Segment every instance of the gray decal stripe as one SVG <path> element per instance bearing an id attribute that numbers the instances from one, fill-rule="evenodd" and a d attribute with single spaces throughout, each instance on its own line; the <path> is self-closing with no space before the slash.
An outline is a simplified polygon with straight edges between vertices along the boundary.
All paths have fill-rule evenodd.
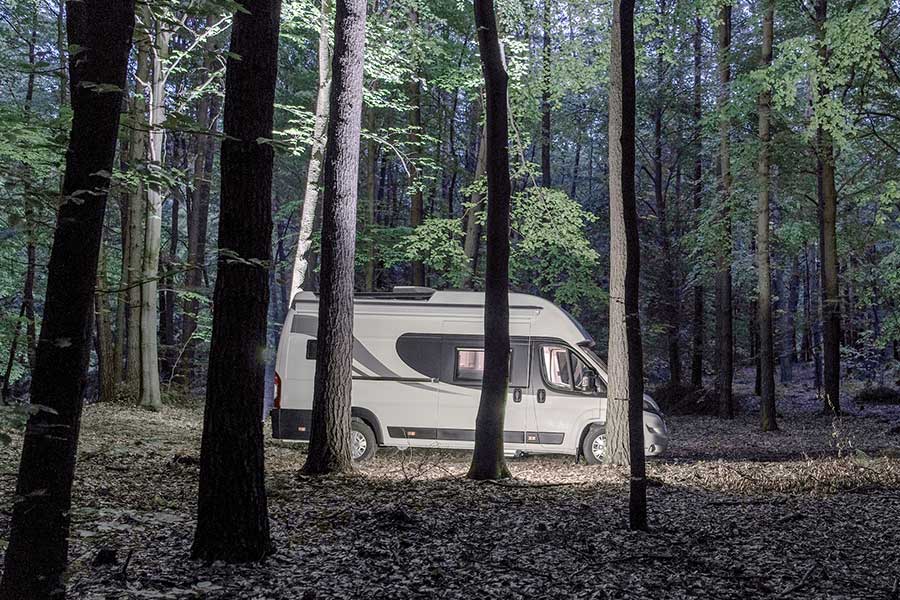
<path id="1" fill-rule="evenodd" d="M 366 349 L 364 345 L 354 336 L 353 341 L 353 359 L 376 375 L 384 377 L 400 377 L 394 372 L 380 361 Z M 295 315 L 291 328 L 291 333 L 298 333 L 316 337 L 317 333 L 317 318 L 308 316 Z"/>
<path id="2" fill-rule="evenodd" d="M 389 426 L 388 431 L 389 436 L 396 439 L 418 439 L 452 441 L 475 441 L 475 429 L 434 428 L 426 427 L 411 427 Z M 504 431 L 504 443 L 519 443 L 555 445 L 563 444 L 564 433 L 544 432 Z"/>

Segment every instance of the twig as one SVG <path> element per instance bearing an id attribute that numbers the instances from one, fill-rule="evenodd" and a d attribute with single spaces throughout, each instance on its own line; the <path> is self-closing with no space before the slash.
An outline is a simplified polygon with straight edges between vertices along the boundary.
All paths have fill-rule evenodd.
<path id="1" fill-rule="evenodd" d="M 776 597 L 784 597 L 798 590 L 804 586 L 807 580 L 812 573 L 817 567 L 819 565 L 815 564 L 809 568 L 798 583 L 784 590 L 776 595 Z"/>

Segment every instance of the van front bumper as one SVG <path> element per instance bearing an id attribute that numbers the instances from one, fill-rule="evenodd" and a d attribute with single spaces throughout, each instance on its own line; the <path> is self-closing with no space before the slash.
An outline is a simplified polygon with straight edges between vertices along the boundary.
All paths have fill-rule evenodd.
<path id="1" fill-rule="evenodd" d="M 644 423 L 645 429 L 644 433 L 645 451 L 645 455 L 653 457 L 662 455 L 667 449 L 669 442 L 669 434 L 666 422 L 662 416 L 654 413 L 644 412 Z"/>
<path id="2" fill-rule="evenodd" d="M 272 409 L 270 413 L 272 428 L 272 437 L 278 439 L 308 441 L 310 437 L 311 417 L 312 411 L 304 409 Z"/>

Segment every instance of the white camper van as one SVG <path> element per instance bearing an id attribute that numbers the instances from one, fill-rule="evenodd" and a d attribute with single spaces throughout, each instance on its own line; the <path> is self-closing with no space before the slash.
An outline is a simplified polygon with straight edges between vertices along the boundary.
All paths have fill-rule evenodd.
<path id="1" fill-rule="evenodd" d="M 468 449 L 474 448 L 474 430 L 484 363 L 484 294 L 479 292 L 441 291 L 419 287 L 397 287 L 391 292 L 360 294 L 355 298 L 354 321 L 351 448 L 355 461 L 371 458 L 378 446 Z M 589 463 L 601 462 L 605 444 L 606 364 L 593 352 L 591 337 L 571 315 L 547 300 L 526 294 L 510 293 L 511 372 L 505 418 L 505 446 L 506 452 L 583 454 Z M 309 441 L 315 369 L 318 299 L 311 291 L 296 294 L 286 318 L 277 353 L 275 403 L 271 413 L 273 438 Z M 645 451 L 650 457 L 664 453 L 668 442 L 668 429 L 658 406 L 646 395 L 644 399 Z"/>

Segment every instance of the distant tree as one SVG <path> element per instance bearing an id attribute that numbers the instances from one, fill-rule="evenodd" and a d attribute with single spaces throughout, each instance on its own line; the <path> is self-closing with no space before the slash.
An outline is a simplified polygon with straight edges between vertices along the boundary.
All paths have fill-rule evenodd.
<path id="1" fill-rule="evenodd" d="M 510 477 L 503 453 L 504 420 L 509 378 L 509 301 L 508 296 L 511 187 L 509 171 L 508 92 L 508 77 L 500 41 L 493 0 L 475 0 L 474 9 L 484 81 L 486 122 L 484 140 L 486 156 L 487 197 L 485 289 L 485 364 L 481 395 L 476 419 L 475 450 L 467 477 L 473 479 L 496 479 Z"/>
<path id="2" fill-rule="evenodd" d="M 734 415 L 732 388 L 734 373 L 732 276 L 732 242 L 731 211 L 730 207 L 732 182 L 731 168 L 730 123 L 728 108 L 730 101 L 731 73 L 731 4 L 725 4 L 720 8 L 718 29 L 719 79 L 718 110 L 720 123 L 719 128 L 720 145 L 719 149 L 720 239 L 716 260 L 716 340 L 717 374 L 716 387 L 720 417 L 731 419 Z"/>
<path id="3" fill-rule="evenodd" d="M 335 41 L 332 69 L 332 81 L 324 172 L 324 181 L 320 289 L 315 382 L 308 458 L 303 469 L 306 474 L 323 474 L 345 472 L 353 470 L 350 448 L 351 375 L 353 340 L 353 304 L 358 174 L 359 169 L 366 12 L 366 0 L 338 0 L 336 4 Z"/>
<path id="4" fill-rule="evenodd" d="M 699 221 L 702 210 L 703 201 L 703 160 L 702 147 L 703 137 L 702 114 L 702 20 L 698 15 L 694 20 L 694 29 L 692 38 L 693 52 L 693 109 L 692 113 L 693 123 L 693 138 L 695 147 L 693 181 L 693 207 L 695 218 Z M 705 321 L 704 300 L 705 292 L 703 284 L 698 282 L 693 287 L 693 311 L 691 365 L 691 385 L 699 389 L 703 384 L 703 354 Z"/>
<path id="5" fill-rule="evenodd" d="M 630 484 L 629 521 L 631 529 L 644 530 L 647 526 L 645 463 L 643 429 L 643 361 L 639 309 L 640 251 L 635 186 L 635 87 L 634 0 L 614 0 L 611 39 L 609 88 L 610 248 L 610 319 L 608 351 L 609 369 L 606 463 L 630 466 L 631 475 Z"/>
<path id="6" fill-rule="evenodd" d="M 134 24 L 134 1 L 84 0 L 66 4 L 66 27 L 70 49 L 69 78 L 73 116 L 62 189 L 64 201 L 58 212 L 49 264 L 43 319 L 35 356 L 30 401 L 41 410 L 29 418 L 22 451 L 0 595 L 3 600 L 65 598 L 64 576 L 67 560 L 71 499 L 86 373 L 89 357 L 98 262 L 109 182 L 115 154 L 122 98 Z"/>
<path id="7" fill-rule="evenodd" d="M 759 149 L 757 169 L 758 183 L 756 255 L 758 275 L 757 321 L 759 329 L 759 369 L 761 400 L 761 423 L 763 431 L 773 431 L 778 429 L 775 411 L 774 352 L 772 305 L 772 279 L 770 253 L 770 123 L 772 95 L 767 83 L 758 95 Z M 774 12 L 774 0 L 763 0 L 761 67 L 765 69 L 771 65 L 772 59 Z"/>
<path id="8" fill-rule="evenodd" d="M 841 301 L 838 277 L 838 260 L 836 234 L 837 210 L 837 188 L 835 182 L 835 163 L 834 144 L 831 132 L 820 124 L 816 131 L 816 162 L 821 270 L 821 302 L 823 342 L 824 410 L 829 413 L 840 414 L 840 351 L 841 329 Z M 828 44 L 827 26 L 828 14 L 828 0 L 815 0 L 815 28 L 819 62 L 822 72 L 817 79 L 816 99 L 828 106 L 827 100 L 831 92 L 827 71 L 832 50 Z"/>
<path id="9" fill-rule="evenodd" d="M 234 16 L 225 80 L 224 133 L 221 150 L 221 208 L 218 241 L 218 271 L 214 294 L 214 312 L 201 452 L 197 526 L 192 549 L 193 557 L 208 560 L 243 561 L 259 560 L 271 552 L 264 474 L 262 415 L 265 379 L 262 355 L 267 342 L 268 270 L 271 252 L 271 193 L 274 152 L 271 143 L 277 66 L 280 0 L 242 0 Z"/>

